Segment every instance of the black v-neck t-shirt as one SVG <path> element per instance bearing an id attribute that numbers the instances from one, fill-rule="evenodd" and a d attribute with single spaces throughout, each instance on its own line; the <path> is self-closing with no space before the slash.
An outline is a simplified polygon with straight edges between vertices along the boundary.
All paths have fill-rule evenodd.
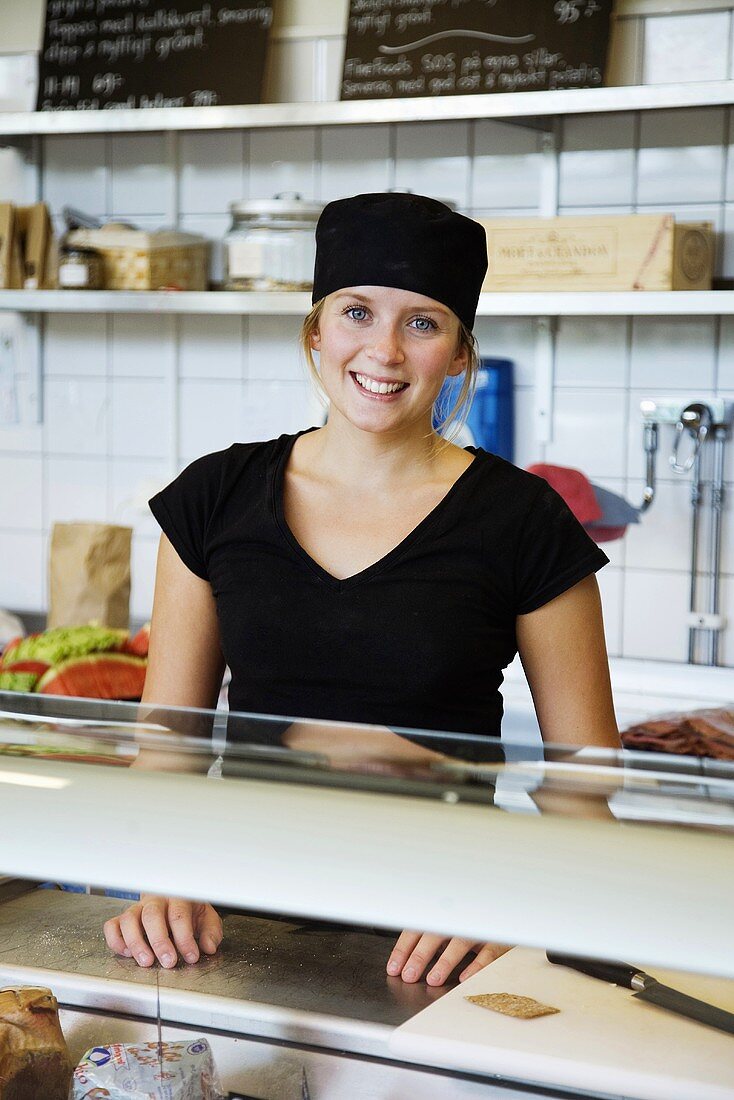
<path id="1" fill-rule="evenodd" d="M 515 617 L 537 609 L 607 563 L 607 558 L 546 481 L 478 448 L 467 448 L 476 457 L 439 503 L 402 542 L 373 565 L 346 579 L 335 579 L 304 551 L 286 524 L 283 502 L 284 469 L 298 433 L 265 442 L 238 444 L 196 460 L 150 502 L 151 510 L 187 568 L 211 584 L 216 603 L 223 653 L 232 673 L 229 695 L 230 710 L 499 736 L 502 716 L 502 671 L 517 653 Z"/>

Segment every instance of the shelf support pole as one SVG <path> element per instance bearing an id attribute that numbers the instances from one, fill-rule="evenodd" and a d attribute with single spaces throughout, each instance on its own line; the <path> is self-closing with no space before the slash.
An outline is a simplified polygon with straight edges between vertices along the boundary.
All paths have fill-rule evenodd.
<path id="1" fill-rule="evenodd" d="M 555 366 L 555 340 L 556 318 L 546 316 L 535 319 L 535 358 L 534 411 L 535 435 L 538 442 L 544 445 L 553 441 L 553 417 Z"/>

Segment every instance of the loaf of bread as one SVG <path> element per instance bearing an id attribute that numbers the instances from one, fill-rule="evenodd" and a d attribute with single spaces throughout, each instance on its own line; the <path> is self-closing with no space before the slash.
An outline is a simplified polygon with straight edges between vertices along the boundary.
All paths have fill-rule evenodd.
<path id="1" fill-rule="evenodd" d="M 67 1100 L 73 1068 L 59 1022 L 57 1002 L 51 991 L 45 988 L 24 987 L 0 989 L 0 1100 Z"/>

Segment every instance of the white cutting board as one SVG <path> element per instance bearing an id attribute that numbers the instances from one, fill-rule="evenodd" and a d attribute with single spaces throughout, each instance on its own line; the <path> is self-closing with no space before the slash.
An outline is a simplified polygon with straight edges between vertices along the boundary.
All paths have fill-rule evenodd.
<path id="1" fill-rule="evenodd" d="M 683 1018 L 633 997 L 631 991 L 547 962 L 544 952 L 516 947 L 395 1030 L 390 1039 L 390 1050 L 397 1056 L 432 1065 L 502 1075 L 526 1082 L 569 1087 L 643 1100 L 734 1100 L 734 1036 Z M 651 974 L 664 983 L 734 1013 L 734 982 L 653 968 Z M 561 1010 L 556 1014 L 526 1020 L 507 1017 L 465 1001 L 467 995 L 500 992 L 529 996 Z"/>

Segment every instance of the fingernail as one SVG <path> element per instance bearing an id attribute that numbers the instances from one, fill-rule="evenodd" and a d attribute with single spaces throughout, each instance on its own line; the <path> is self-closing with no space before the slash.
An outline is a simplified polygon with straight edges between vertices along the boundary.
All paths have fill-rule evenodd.
<path id="1" fill-rule="evenodd" d="M 161 962 L 164 967 L 172 967 L 175 963 L 174 956 L 169 953 L 166 953 L 161 956 Z"/>
<path id="2" fill-rule="evenodd" d="M 139 965 L 147 966 L 152 962 L 152 958 L 148 953 L 141 953 L 135 957 Z"/>
<path id="3" fill-rule="evenodd" d="M 396 960 L 390 960 L 387 965 L 387 972 L 392 975 L 397 975 L 400 971 L 400 963 Z"/>
<path id="4" fill-rule="evenodd" d="M 198 957 L 197 952 L 192 951 L 185 954 L 185 958 L 188 963 L 193 963 L 197 961 Z"/>
<path id="5" fill-rule="evenodd" d="M 440 982 L 442 978 L 441 972 L 437 970 L 433 970 L 428 976 L 427 981 L 434 982 Z"/>
<path id="6" fill-rule="evenodd" d="M 403 971 L 403 978 L 408 981 L 413 981 L 416 977 L 416 971 L 412 966 Z"/>
<path id="7" fill-rule="evenodd" d="M 121 953 L 122 957 L 128 958 L 132 957 L 132 952 L 127 948 L 125 948 Z"/>

